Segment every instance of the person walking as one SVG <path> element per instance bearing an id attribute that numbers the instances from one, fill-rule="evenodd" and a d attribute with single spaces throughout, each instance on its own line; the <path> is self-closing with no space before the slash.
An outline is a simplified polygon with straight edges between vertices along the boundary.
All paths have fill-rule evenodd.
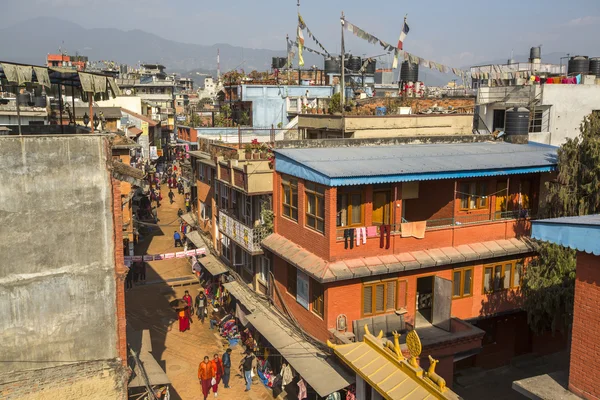
<path id="1" fill-rule="evenodd" d="M 251 374 L 252 370 L 252 366 L 254 357 L 251 350 L 246 350 L 245 356 L 240 363 L 240 367 L 243 372 L 246 384 L 246 388 L 245 391 L 247 392 L 251 390 L 252 378 Z"/>
<path id="2" fill-rule="evenodd" d="M 207 299 L 202 289 L 200 289 L 200 293 L 196 296 L 195 301 L 195 305 L 198 318 L 202 323 L 204 323 L 205 315 L 205 311 L 207 303 Z"/>
<path id="3" fill-rule="evenodd" d="M 184 295 L 183 298 L 183 299 L 187 304 L 190 311 L 190 321 L 191 319 L 191 315 L 193 315 L 193 300 L 191 296 L 190 295 L 188 290 L 186 290 Z"/>
<path id="4" fill-rule="evenodd" d="M 179 331 L 181 332 L 185 332 L 185 331 L 190 329 L 190 318 L 189 307 L 185 307 L 185 308 L 178 311 L 179 327 Z"/>
<path id="5" fill-rule="evenodd" d="M 134 272 L 133 271 L 133 267 L 131 266 L 128 271 L 128 273 L 126 277 L 126 289 L 131 289 L 133 286 L 133 276 Z"/>
<path id="6" fill-rule="evenodd" d="M 231 354 L 232 350 L 231 348 L 227 348 L 225 353 L 223 354 L 222 359 L 223 369 L 223 373 L 222 380 L 223 378 L 224 388 L 227 388 L 226 389 L 230 388 L 229 383 L 230 376 L 231 360 Z"/>
<path id="7" fill-rule="evenodd" d="M 213 386 L 212 384 L 212 389 L 214 394 L 214 398 L 218 396 L 218 386 L 220 382 L 224 372 L 224 367 L 222 361 L 219 356 L 218 354 L 214 354 L 214 357 L 212 361 L 215 372 L 215 376 Z"/>
<path id="8" fill-rule="evenodd" d="M 207 400 L 208 395 L 211 387 L 213 378 L 215 378 L 216 374 L 215 372 L 213 363 L 210 361 L 208 356 L 204 356 L 204 361 L 199 364 L 198 373 L 198 378 L 201 385 L 203 395 L 205 400 Z"/>
<path id="9" fill-rule="evenodd" d="M 145 262 L 140 262 L 139 271 L 139 278 L 141 282 L 141 284 L 145 284 L 146 278 L 146 273 L 147 263 Z"/>
<path id="10" fill-rule="evenodd" d="M 191 209 L 190 199 L 188 198 L 185 199 L 185 204 L 186 210 L 188 213 L 192 210 Z"/>
<path id="11" fill-rule="evenodd" d="M 174 247 L 176 247 L 177 249 L 178 246 L 183 247 L 183 244 L 181 240 L 181 236 L 179 232 L 178 231 L 174 231 L 174 236 L 173 234 L 174 240 Z"/>
<path id="12" fill-rule="evenodd" d="M 168 196 L 170 201 L 170 204 L 173 204 L 174 202 L 174 198 L 175 196 L 173 192 L 171 191 L 173 190 L 169 190 Z"/>

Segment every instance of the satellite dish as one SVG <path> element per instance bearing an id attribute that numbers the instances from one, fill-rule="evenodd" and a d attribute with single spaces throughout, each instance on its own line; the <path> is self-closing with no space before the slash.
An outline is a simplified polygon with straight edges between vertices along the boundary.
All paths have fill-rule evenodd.
<path id="1" fill-rule="evenodd" d="M 126 95 L 131 95 L 132 91 L 129 89 L 128 89 L 125 91 Z"/>

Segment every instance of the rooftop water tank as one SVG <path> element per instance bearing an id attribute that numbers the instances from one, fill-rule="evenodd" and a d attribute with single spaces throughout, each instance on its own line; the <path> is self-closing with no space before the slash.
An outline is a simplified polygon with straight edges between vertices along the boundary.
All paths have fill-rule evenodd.
<path id="1" fill-rule="evenodd" d="M 530 50 L 530 60 L 537 59 L 541 59 L 541 47 L 537 46 L 539 47 L 532 47 Z"/>
<path id="2" fill-rule="evenodd" d="M 374 59 L 370 59 L 366 67 L 366 74 L 375 74 L 376 68 L 376 60 Z"/>
<path id="3" fill-rule="evenodd" d="M 590 67 L 590 59 L 586 56 L 574 56 L 569 59 L 568 66 L 568 75 L 577 74 L 588 74 Z"/>
<path id="4" fill-rule="evenodd" d="M 600 78 L 600 57 L 593 57 L 595 58 L 590 58 L 589 65 L 589 74 L 594 75 L 599 78 Z"/>
<path id="5" fill-rule="evenodd" d="M 285 67 L 285 66 L 287 63 L 287 59 L 284 57 L 272 57 L 272 69 L 279 69 Z"/>
<path id="6" fill-rule="evenodd" d="M 326 57 L 325 60 L 324 65 L 325 73 L 330 74 L 340 74 L 341 72 L 341 61 L 340 57 Z"/>
<path id="7" fill-rule="evenodd" d="M 361 69 L 362 65 L 362 62 L 361 57 L 356 56 L 352 56 L 350 55 L 347 59 L 345 67 L 350 71 L 353 72 L 357 72 Z"/>
<path id="8" fill-rule="evenodd" d="M 506 111 L 505 132 L 508 135 L 528 135 L 529 131 L 529 125 L 530 111 L 525 108 L 518 108 L 514 108 Z"/>
<path id="9" fill-rule="evenodd" d="M 403 82 L 415 82 L 419 80 L 418 78 L 419 68 L 418 64 L 413 64 L 408 61 L 404 61 L 401 66 L 400 81 Z"/>

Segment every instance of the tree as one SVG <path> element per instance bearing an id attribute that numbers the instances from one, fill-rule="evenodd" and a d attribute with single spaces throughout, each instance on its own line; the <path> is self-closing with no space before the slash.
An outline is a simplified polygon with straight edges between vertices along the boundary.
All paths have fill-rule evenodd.
<path id="1" fill-rule="evenodd" d="M 342 112 L 341 103 L 341 95 L 340 93 L 336 93 L 334 94 L 333 94 L 329 102 L 329 105 L 328 110 L 329 114 L 341 113 Z"/>
<path id="2" fill-rule="evenodd" d="M 548 192 L 545 205 L 542 209 L 542 217 L 546 218 L 592 214 L 600 212 L 600 113 L 596 112 L 585 118 L 580 128 L 581 136 L 573 139 L 569 139 L 558 149 L 557 180 L 547 183 Z M 549 330 L 567 332 L 572 322 L 576 258 L 575 251 L 558 245 L 540 242 L 538 251 L 539 257 L 530 264 L 525 273 L 521 288 L 524 299 L 524 308 L 528 314 L 528 322 L 533 332 L 540 333 Z"/>

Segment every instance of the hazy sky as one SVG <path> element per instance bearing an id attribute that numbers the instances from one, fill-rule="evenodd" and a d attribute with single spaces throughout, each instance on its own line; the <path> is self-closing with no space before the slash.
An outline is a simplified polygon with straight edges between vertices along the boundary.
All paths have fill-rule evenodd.
<path id="1" fill-rule="evenodd" d="M 391 44 L 397 41 L 403 17 L 407 13 L 410 30 L 404 49 L 425 58 L 453 66 L 471 65 L 486 60 L 509 58 L 512 48 L 516 54 L 527 54 L 531 46 L 543 44 L 542 53 L 561 52 L 594 56 L 600 56 L 600 0 L 505 0 L 501 1 L 463 0 L 446 1 L 440 0 L 380 0 L 376 1 L 336 0 L 301 0 L 301 12 L 308 26 L 330 52 L 339 51 L 340 13 L 344 10 L 347 20 Z M 227 1 L 179 0 L 0 0 L 0 7 L 4 22 L 17 21 L 38 16 L 52 16 L 69 20 L 89 28 L 108 27 L 125 30 L 139 29 L 154 33 L 165 38 L 184 42 L 202 44 L 226 43 L 256 48 L 284 49 L 286 32 L 295 37 L 296 15 L 296 0 L 231 0 Z M 380 47 L 369 44 L 351 35 L 346 35 L 346 48 L 356 54 L 376 55 L 382 53 Z M 317 48 L 307 37 L 306 46 Z"/>

